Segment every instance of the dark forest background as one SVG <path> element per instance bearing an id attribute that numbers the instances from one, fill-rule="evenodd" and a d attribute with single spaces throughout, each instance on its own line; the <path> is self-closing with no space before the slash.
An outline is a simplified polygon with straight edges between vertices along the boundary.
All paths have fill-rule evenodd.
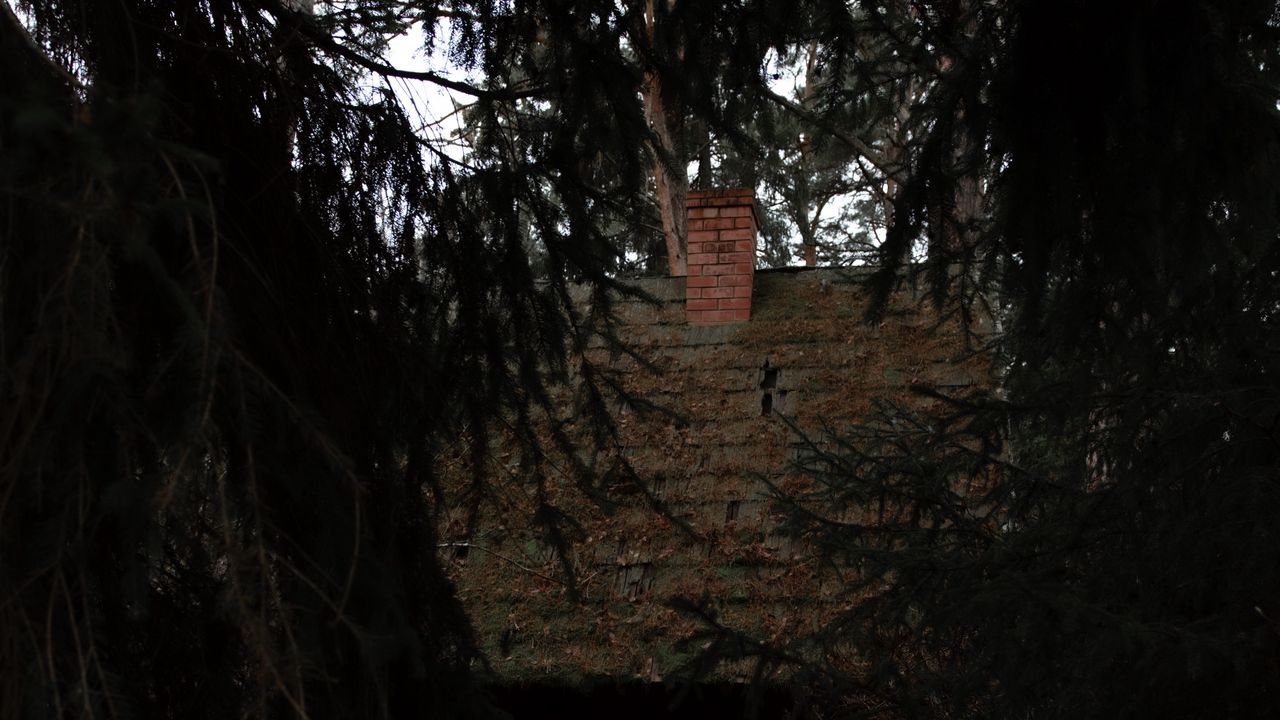
<path id="1" fill-rule="evenodd" d="M 1274 717 L 1280 714 L 1280 245 L 1280 87 L 1277 83 L 1280 17 L 1272 2 L 774 1 L 454 2 L 227 0 L 21 0 L 0 4 L 0 714 L 4 717 L 472 717 L 489 715 L 470 629 L 434 553 L 439 452 L 461 436 L 478 456 L 499 427 L 537 454 L 550 386 L 573 377 L 581 414 L 607 439 L 612 386 L 582 356 L 589 341 L 615 342 L 607 300 L 627 274 L 680 269 L 683 192 L 711 184 L 763 186 L 771 206 L 762 263 L 798 262 L 779 238 L 794 233 L 807 260 L 880 264 L 871 285 L 881 299 L 906 275 L 926 284 L 939 314 L 991 307 L 1001 329 L 989 342 L 1004 386 L 985 400 L 956 400 L 945 417 L 921 418 L 891 408 L 812 467 L 819 499 L 833 508 L 879 497 L 913 510 L 910 523 L 850 525 L 797 514 L 797 527 L 821 543 L 881 591 L 832 625 L 780 648 L 725 641 L 712 646 L 774 661 L 863 648 L 862 671 L 811 661 L 798 673 L 828 716 L 983 717 Z M 466 158 L 443 154 L 380 77 L 444 85 L 470 98 Z M 394 69 L 380 59 L 388 38 L 417 23 L 470 76 Z M 554 538 L 573 523 L 546 501 L 537 519 Z M 776 92 L 777 67 L 805 69 L 794 95 Z M 594 304 L 573 304 L 569 284 L 586 284 Z M 474 492 L 512 491 L 478 476 Z M 842 217 L 814 210 L 841 197 Z M 584 494 L 600 480 L 580 473 Z"/>

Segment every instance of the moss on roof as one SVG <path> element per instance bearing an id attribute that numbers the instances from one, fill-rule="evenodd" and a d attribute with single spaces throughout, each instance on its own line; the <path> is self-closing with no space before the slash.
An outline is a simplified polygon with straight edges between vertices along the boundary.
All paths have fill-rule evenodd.
<path id="1" fill-rule="evenodd" d="M 447 542 L 442 549 L 495 674 L 504 682 L 580 683 L 595 678 L 659 678 L 689 659 L 678 643 L 698 629 L 697 622 L 668 606 L 674 598 L 705 599 L 724 621 L 754 628 L 765 637 L 811 628 L 851 602 L 829 573 L 818 572 L 816 549 L 780 528 L 780 518 L 768 496 L 768 486 L 801 487 L 809 480 L 792 467 L 806 436 L 819 439 L 867 417 L 878 397 L 926 408 L 935 401 L 909 390 L 914 385 L 941 388 L 988 385 L 988 358 L 968 351 L 958 324 L 942 323 L 906 285 L 893 297 L 882 322 L 869 326 L 862 321 L 867 299 L 858 270 L 816 270 L 756 273 L 753 318 L 742 324 L 694 327 L 684 322 L 682 279 L 648 279 L 635 284 L 657 303 L 621 298 L 615 305 L 620 335 L 640 359 L 596 349 L 594 361 L 611 369 L 635 401 L 615 409 L 624 454 L 645 488 L 622 482 L 609 488 L 612 513 L 565 487 L 554 500 L 581 523 L 584 537 L 565 558 L 577 572 L 577 600 L 562 581 L 561 561 L 529 520 L 533 506 L 508 497 L 490 511 L 471 538 L 462 538 L 461 513 L 454 513 L 444 531 L 472 547 L 463 557 Z M 513 473 L 497 451 L 486 472 Z M 729 676 L 746 668 L 722 669 Z"/>

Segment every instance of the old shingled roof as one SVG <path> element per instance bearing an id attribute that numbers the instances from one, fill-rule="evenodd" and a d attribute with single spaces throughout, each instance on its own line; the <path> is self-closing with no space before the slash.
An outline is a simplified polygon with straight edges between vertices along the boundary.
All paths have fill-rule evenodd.
<path id="1" fill-rule="evenodd" d="M 817 571 L 815 549 L 782 529 L 767 494 L 768 486 L 804 482 L 791 463 L 807 447 L 801 436 L 820 439 L 827 428 L 837 431 L 868 416 L 876 397 L 924 406 L 937 401 L 909 390 L 913 384 L 945 389 L 988 385 L 986 360 L 967 351 L 959 326 L 943 322 L 905 284 L 893 297 L 881 323 L 864 324 L 866 270 L 850 269 L 756 271 L 750 321 L 701 327 L 686 322 L 684 279 L 664 278 L 635 281 L 658 305 L 628 298 L 617 302 L 621 338 L 658 372 L 623 354 L 598 359 L 618 371 L 627 391 L 643 402 L 616 409 L 623 452 L 644 486 L 622 483 L 610 492 L 618 506 L 610 513 L 586 502 L 563 504 L 582 521 L 587 537 L 571 551 L 581 597 L 575 601 L 560 579 L 557 559 L 539 534 L 515 515 L 499 508 L 469 537 L 456 536 L 441 549 L 479 633 L 481 643 L 500 681 L 571 684 L 594 678 L 658 680 L 689 658 L 679 645 L 699 624 L 669 606 L 673 598 L 705 599 L 726 625 L 751 628 L 766 638 L 812 629 L 845 601 L 830 574 Z M 460 532 L 456 522 L 446 532 Z"/>

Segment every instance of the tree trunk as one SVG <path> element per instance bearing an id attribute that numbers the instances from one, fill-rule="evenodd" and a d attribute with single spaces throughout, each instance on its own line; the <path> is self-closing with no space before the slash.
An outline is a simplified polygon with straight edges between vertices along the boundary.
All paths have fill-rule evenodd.
<path id="1" fill-rule="evenodd" d="M 983 202 L 982 187 L 976 169 L 968 167 L 976 146 L 971 127 L 965 120 L 968 110 L 963 99 L 958 103 L 956 111 L 957 127 L 950 172 L 954 173 L 954 185 L 950 199 L 952 206 L 939 235 L 945 244 L 942 250 L 953 254 L 972 245 L 975 226 L 980 217 Z M 976 18 L 971 7 L 966 3 L 961 6 L 967 16 L 960 44 L 964 45 L 976 30 Z M 955 60 L 944 54 L 939 67 L 945 72 Z"/>
<path id="2" fill-rule="evenodd" d="M 677 144 L 679 111 L 669 107 L 663 95 L 662 81 L 656 69 L 651 66 L 645 69 L 642 94 L 646 116 L 653 133 L 649 148 L 652 156 L 655 194 L 664 235 L 670 275 L 678 277 L 687 275 L 687 231 L 686 202 L 689 183 L 684 155 Z M 645 0 L 645 34 L 650 48 L 654 48 L 655 34 L 655 0 Z"/>
<path id="3" fill-rule="evenodd" d="M 816 266 L 816 233 L 817 217 L 810 223 L 809 212 L 810 197 L 808 177 L 803 174 L 798 178 L 798 224 L 802 237 L 804 264 L 810 267 Z M 799 103 L 807 110 L 812 111 L 813 107 L 814 86 L 813 75 L 817 61 L 818 42 L 812 39 L 807 49 L 805 83 Z M 801 140 L 799 150 L 801 158 L 800 164 L 803 171 L 807 171 L 810 164 L 810 139 L 806 137 Z"/>

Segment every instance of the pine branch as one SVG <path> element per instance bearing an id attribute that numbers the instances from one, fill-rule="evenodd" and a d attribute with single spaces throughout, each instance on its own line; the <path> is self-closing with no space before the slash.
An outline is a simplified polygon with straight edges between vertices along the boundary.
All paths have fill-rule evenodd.
<path id="1" fill-rule="evenodd" d="M 767 88 L 760 88 L 759 92 L 766 98 L 779 105 L 801 119 L 830 134 L 856 151 L 871 164 L 886 175 L 888 179 L 901 183 L 906 180 L 901 168 L 891 166 L 881 153 L 877 151 L 865 140 L 845 131 L 813 112 Z"/>
<path id="2" fill-rule="evenodd" d="M 550 91 L 547 86 L 489 89 L 478 87 L 469 83 L 451 79 L 430 71 L 414 71 L 397 68 L 379 59 L 369 57 L 337 41 L 329 34 L 323 31 L 311 16 L 286 8 L 277 0 L 257 0 L 261 7 L 279 20 L 287 18 L 296 24 L 297 30 L 322 50 L 347 60 L 371 72 L 386 77 L 425 81 L 478 98 L 493 100 L 510 100 L 544 96 Z"/>
<path id="3" fill-rule="evenodd" d="M 81 91 L 85 89 L 81 81 L 52 59 L 32 36 L 25 26 L 15 13 L 7 0 L 0 0 L 0 49 L 7 57 L 4 65 L 8 67 L 16 66 L 25 68 L 26 72 L 16 73 L 20 75 L 43 74 L 53 83 L 62 84 L 71 89 Z M 13 47 L 14 40 L 20 48 Z"/>

